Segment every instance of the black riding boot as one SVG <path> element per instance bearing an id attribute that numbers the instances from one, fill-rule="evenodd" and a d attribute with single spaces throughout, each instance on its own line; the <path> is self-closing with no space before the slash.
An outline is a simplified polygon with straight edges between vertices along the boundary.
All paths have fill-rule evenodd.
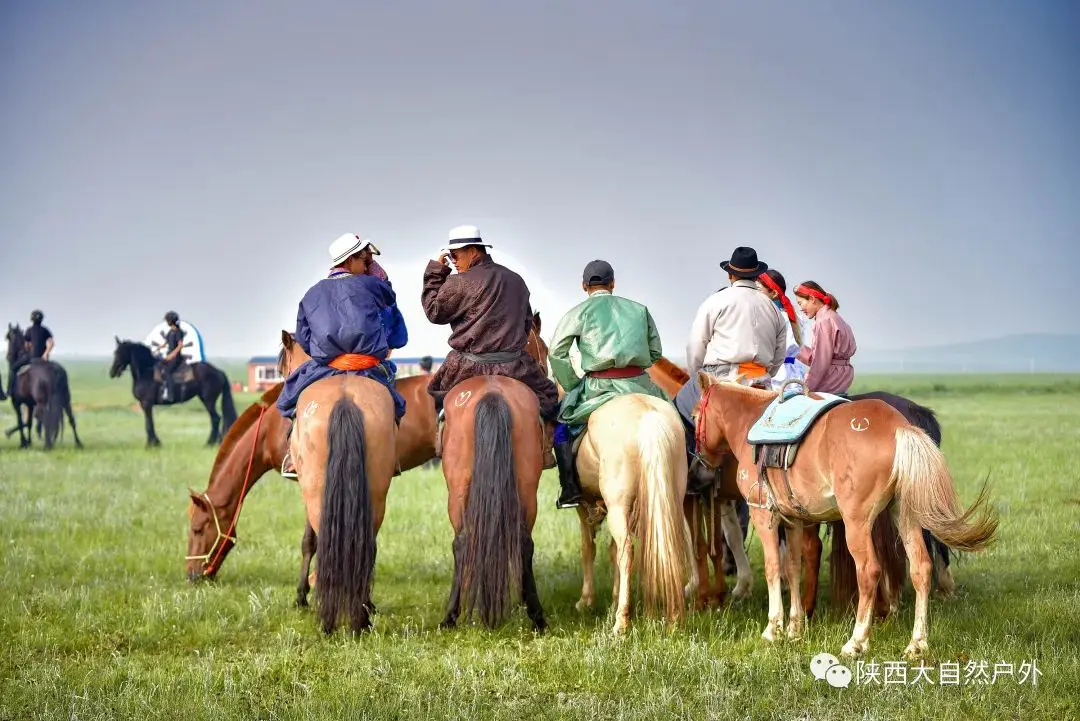
<path id="1" fill-rule="evenodd" d="M 573 508 L 579 505 L 581 498 L 581 489 L 573 457 L 573 441 L 568 440 L 554 445 L 553 449 L 555 454 L 561 487 L 561 494 L 555 506 L 559 509 Z"/>

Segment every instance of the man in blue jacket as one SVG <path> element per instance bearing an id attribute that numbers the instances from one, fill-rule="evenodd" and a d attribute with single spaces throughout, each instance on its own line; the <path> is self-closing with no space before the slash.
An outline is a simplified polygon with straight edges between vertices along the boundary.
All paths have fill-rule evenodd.
<path id="1" fill-rule="evenodd" d="M 390 350 L 406 346 L 408 335 L 404 320 L 396 304 L 396 294 L 372 258 L 381 253 L 370 240 L 363 240 L 353 234 L 344 234 L 330 245 L 330 254 L 333 267 L 329 275 L 308 290 L 298 306 L 295 340 L 311 358 L 295 370 L 286 380 L 276 405 L 285 418 L 293 420 L 300 393 L 312 383 L 340 373 L 352 373 L 370 378 L 385 385 L 393 398 L 397 423 L 405 413 L 405 400 L 394 388 L 396 365 L 389 360 Z M 297 478 L 290 452 L 287 448 L 281 471 L 282 477 Z"/>

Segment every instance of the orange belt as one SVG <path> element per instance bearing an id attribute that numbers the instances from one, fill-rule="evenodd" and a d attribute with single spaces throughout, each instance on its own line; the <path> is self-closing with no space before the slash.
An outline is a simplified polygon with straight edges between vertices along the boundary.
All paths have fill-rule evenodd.
<path id="1" fill-rule="evenodd" d="M 358 371 L 370 369 L 380 364 L 381 361 L 373 356 L 361 354 L 343 354 L 334 358 L 328 365 L 336 370 L 349 371 Z"/>
<path id="2" fill-rule="evenodd" d="M 767 367 L 754 362 L 739 363 L 738 370 L 739 374 L 749 377 L 756 377 L 768 374 Z"/>

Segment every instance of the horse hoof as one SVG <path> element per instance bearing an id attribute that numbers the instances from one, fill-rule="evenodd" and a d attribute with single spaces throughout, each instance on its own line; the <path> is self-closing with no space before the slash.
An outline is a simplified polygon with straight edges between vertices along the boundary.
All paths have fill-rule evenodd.
<path id="1" fill-rule="evenodd" d="M 844 646 L 841 651 L 840 656 L 844 658 L 854 658 L 862 655 L 866 652 L 868 645 L 866 642 L 858 643 L 854 639 L 850 639 Z"/>
<path id="2" fill-rule="evenodd" d="M 307 597 L 298 595 L 295 602 L 295 607 L 299 609 L 304 608 L 309 608 L 309 603 Z"/>
<path id="3" fill-rule="evenodd" d="M 585 612 L 591 609 L 593 605 L 593 600 L 589 599 L 581 598 L 575 605 L 576 611 L 581 612 Z"/>
<path id="4" fill-rule="evenodd" d="M 440 629 L 448 630 L 456 628 L 456 619 L 445 618 L 439 625 Z"/>
<path id="5" fill-rule="evenodd" d="M 928 643 L 924 640 L 917 641 L 913 639 L 906 648 L 903 654 L 904 658 L 909 661 L 924 658 L 928 655 Z"/>
<path id="6" fill-rule="evenodd" d="M 786 633 L 789 639 L 794 641 L 798 641 L 802 639 L 804 630 L 804 623 L 802 619 L 796 620 L 792 618 L 789 622 Z"/>
<path id="7" fill-rule="evenodd" d="M 546 632 L 547 626 L 546 620 L 543 618 L 534 621 L 533 626 L 533 630 L 538 634 L 542 634 Z"/>
<path id="8" fill-rule="evenodd" d="M 762 634 L 762 638 L 769 643 L 774 643 L 783 632 L 783 626 L 782 621 L 778 620 L 770 620 Z"/>
<path id="9" fill-rule="evenodd" d="M 752 597 L 752 588 L 750 584 L 738 583 L 731 593 L 732 598 L 740 600 Z"/>

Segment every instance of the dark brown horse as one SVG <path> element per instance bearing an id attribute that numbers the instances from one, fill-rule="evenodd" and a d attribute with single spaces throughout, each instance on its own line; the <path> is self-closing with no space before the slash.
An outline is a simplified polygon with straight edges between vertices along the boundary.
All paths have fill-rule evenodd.
<path id="1" fill-rule="evenodd" d="M 45 450 L 51 450 L 62 432 L 63 419 L 65 412 L 71 427 L 76 447 L 82 448 L 72 410 L 70 387 L 65 369 L 57 362 L 30 358 L 24 334 L 19 325 L 9 325 L 6 337 L 8 346 L 6 357 L 8 362 L 12 392 L 10 398 L 16 414 L 17 426 L 8 435 L 17 430 L 20 436 L 20 448 L 28 448 L 32 442 L 32 423 L 37 418 L 39 437 L 44 429 Z M 23 408 L 26 408 L 26 422 L 23 421 Z"/>
<path id="2" fill-rule="evenodd" d="M 186 402 L 197 396 L 210 414 L 211 428 L 206 445 L 218 444 L 225 435 L 236 418 L 229 380 L 225 373 L 213 365 L 203 362 L 191 364 L 193 380 L 178 384 L 178 395 L 174 401 L 164 404 L 160 398 L 162 383 L 155 379 L 155 368 L 157 364 L 150 349 L 143 344 L 131 341 L 121 341 L 117 336 L 113 362 L 109 372 L 110 377 L 117 378 L 130 368 L 133 380 L 132 393 L 144 412 L 148 447 L 160 446 L 160 441 L 155 432 L 152 409 L 156 405 L 169 405 Z M 219 395 L 222 400 L 222 413 L 219 417 L 215 408 Z"/>
<path id="3" fill-rule="evenodd" d="M 442 466 L 449 494 L 448 512 L 455 535 L 453 544 L 454 574 L 447 611 L 441 627 L 455 627 L 463 606 L 467 618 L 475 613 L 485 625 L 492 628 L 501 624 L 510 613 L 512 600 L 519 590 L 535 630 L 542 631 L 546 625 L 534 578 L 532 529 L 536 518 L 536 496 L 542 469 L 542 431 L 538 399 L 529 387 L 516 380 L 500 376 L 477 376 L 457 384 L 447 393 L 444 403 L 446 422 L 442 447 Z"/>

